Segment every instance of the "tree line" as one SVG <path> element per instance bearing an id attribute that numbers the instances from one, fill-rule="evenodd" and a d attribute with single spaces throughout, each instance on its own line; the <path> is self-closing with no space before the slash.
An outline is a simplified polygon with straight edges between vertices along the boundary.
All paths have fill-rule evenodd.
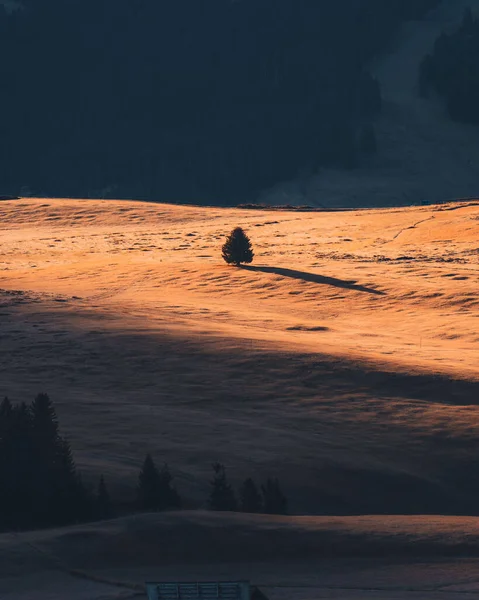
<path id="1" fill-rule="evenodd" d="M 479 124 L 479 20 L 468 7 L 465 11 L 461 25 L 455 32 L 448 34 L 444 32 L 436 39 L 432 52 L 424 57 L 419 69 L 419 90 L 421 95 L 427 98 L 432 92 L 444 99 L 447 111 L 450 117 L 457 121 L 474 124 Z"/>
<path id="2" fill-rule="evenodd" d="M 21 0 L 22 8 L 11 12 L 0 6 L 0 53 L 6 58 L 0 64 L 0 194 L 88 197 L 130 197 L 177 202 L 229 204 L 254 200 L 258 191 L 303 172 L 317 172 L 324 164 L 352 168 L 376 148 L 373 121 L 381 109 L 380 85 L 367 69 L 372 58 L 384 50 L 403 20 L 420 17 L 439 0 L 339 0 L 324 2 L 316 0 L 140 0 Z"/>
<path id="3" fill-rule="evenodd" d="M 75 464 L 70 444 L 60 433 L 58 419 L 52 402 L 47 394 L 42 393 L 37 395 L 31 404 L 22 403 L 15 405 L 6 398 L 0 403 L 0 531 L 16 530 L 49 527 L 112 518 L 118 513 L 118 507 L 108 491 L 105 477 L 101 475 L 96 490 L 85 484 Z M 222 464 L 216 462 L 213 466 L 214 476 L 210 483 L 208 506 L 210 510 L 287 514 L 287 501 L 277 479 L 268 478 L 259 488 L 250 477 L 245 480 L 236 494 L 227 478 L 225 468 Z M 167 464 L 159 469 L 149 453 L 145 458 L 139 474 L 135 501 L 131 507 L 131 511 L 153 511 L 176 510 L 182 508 L 182 498 L 173 483 L 173 477 Z"/>

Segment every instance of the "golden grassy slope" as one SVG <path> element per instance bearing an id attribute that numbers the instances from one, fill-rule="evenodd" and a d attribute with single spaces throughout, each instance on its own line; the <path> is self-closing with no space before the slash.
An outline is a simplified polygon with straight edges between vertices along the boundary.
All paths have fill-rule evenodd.
<path id="1" fill-rule="evenodd" d="M 478 437 L 479 259 L 479 203 L 367 211 L 308 213 L 191 207 L 120 201 L 25 199 L 0 203 L 1 254 L 3 390 L 14 400 L 29 398 L 42 389 L 48 391 L 57 404 L 62 424 L 72 440 L 79 463 L 93 473 L 105 472 L 118 486 L 131 481 L 146 450 L 175 467 L 181 489 L 196 501 L 204 497 L 211 461 L 222 460 L 241 476 L 279 474 L 300 510 L 315 510 L 326 487 L 332 496 L 361 488 L 365 479 L 351 480 L 350 470 L 371 470 L 446 486 L 445 469 L 468 455 L 469 443 Z M 236 224 L 246 227 L 257 254 L 252 268 L 236 269 L 222 263 L 219 251 L 225 235 Z"/>

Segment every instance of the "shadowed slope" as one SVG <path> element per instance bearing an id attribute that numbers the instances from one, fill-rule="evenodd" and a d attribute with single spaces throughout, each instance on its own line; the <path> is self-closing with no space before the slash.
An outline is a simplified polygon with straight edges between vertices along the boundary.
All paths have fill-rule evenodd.
<path id="1" fill-rule="evenodd" d="M 3 564 L 14 563 L 16 556 L 8 560 L 8 551 L 29 544 L 52 559 L 73 568 L 89 569 L 189 563 L 193 564 L 305 559 L 352 557 L 382 557 L 387 554 L 390 559 L 401 557 L 464 556 L 479 556 L 479 526 L 477 518 L 419 517 L 389 517 L 387 521 L 375 516 L 365 517 L 286 517 L 186 511 L 181 513 L 145 514 L 100 523 L 41 532 L 21 533 L 13 541 L 9 535 L 0 535 L 0 556 Z"/>
<path id="2" fill-rule="evenodd" d="M 144 581 L 208 581 L 245 579 L 260 587 L 271 600 L 304 600 L 322 598 L 405 600 L 409 598 L 457 600 L 478 590 L 478 519 L 433 517 L 389 517 L 386 521 L 381 517 L 321 518 L 290 518 L 193 512 L 162 514 L 148 514 L 89 525 L 50 531 L 0 536 L 0 594 L 7 600 L 68 597 L 77 600 L 117 600 L 145 596 Z"/>

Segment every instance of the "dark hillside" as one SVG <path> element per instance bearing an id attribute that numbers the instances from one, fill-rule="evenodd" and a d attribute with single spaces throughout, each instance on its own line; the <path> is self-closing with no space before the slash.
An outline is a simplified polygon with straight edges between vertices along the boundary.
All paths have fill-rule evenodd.
<path id="1" fill-rule="evenodd" d="M 2 193 L 82 196 L 131 197 L 186 202 L 229 203 L 254 198 L 256 191 L 304 171 L 315 172 L 320 165 L 330 164 L 353 168 L 360 159 L 364 129 L 381 109 L 380 87 L 367 71 L 368 60 L 387 47 L 390 37 L 405 19 L 420 17 L 439 0 L 338 0 L 334 2 L 313 0 L 207 0 L 164 0 L 24 0 L 25 9 L 11 14 L 0 11 L 0 48 L 2 53 L 0 101 L 1 163 L 0 185 Z"/>
<path id="2" fill-rule="evenodd" d="M 420 66 L 419 83 L 421 94 L 426 97 L 432 92 L 437 94 L 444 99 L 447 112 L 454 121 L 479 125 L 479 20 L 469 8 L 465 13 L 460 27 L 455 31 L 449 34 L 443 32 L 436 40 L 431 54 L 426 55 Z"/>

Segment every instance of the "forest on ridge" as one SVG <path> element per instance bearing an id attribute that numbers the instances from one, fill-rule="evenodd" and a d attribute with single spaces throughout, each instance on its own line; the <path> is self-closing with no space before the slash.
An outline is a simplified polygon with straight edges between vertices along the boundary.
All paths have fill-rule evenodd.
<path id="1" fill-rule="evenodd" d="M 323 164 L 352 168 L 360 162 L 362 153 L 374 150 L 373 118 L 381 109 L 380 87 L 366 68 L 371 58 L 385 50 L 403 20 L 419 18 L 439 0 L 339 0 L 334 2 L 313 0 L 210 0 L 201 3 L 196 0 L 23 0 L 23 9 L 10 12 L 0 8 L 0 47 L 2 54 L 0 100 L 0 194 L 91 197 L 130 197 L 176 202 L 230 204 L 254 199 L 258 191 L 303 172 L 317 172 Z"/>

